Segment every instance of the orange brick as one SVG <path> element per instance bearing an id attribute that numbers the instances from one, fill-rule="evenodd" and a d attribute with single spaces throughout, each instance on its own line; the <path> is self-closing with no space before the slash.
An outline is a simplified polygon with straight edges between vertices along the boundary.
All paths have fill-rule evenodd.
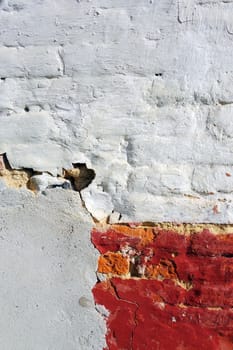
<path id="1" fill-rule="evenodd" d="M 174 266 L 173 265 L 170 261 L 166 260 L 162 260 L 159 265 L 154 265 L 156 266 L 151 265 L 147 266 L 146 269 L 146 277 L 154 279 L 152 278 L 158 279 L 156 278 L 160 277 L 164 279 L 176 279 L 177 277 Z"/>
<path id="2" fill-rule="evenodd" d="M 124 257 L 119 253 L 108 252 L 103 255 L 99 257 L 98 264 L 98 272 L 103 273 L 110 273 L 120 275 L 124 275 L 128 273 L 129 271 L 129 263 L 128 259 Z"/>
<path id="3" fill-rule="evenodd" d="M 154 237 L 154 229 L 151 227 L 137 227 L 133 228 L 125 225 L 112 225 L 111 228 L 112 229 L 115 231 L 125 235 L 133 237 L 137 237 L 141 239 L 141 243 L 143 246 L 148 244 L 152 242 Z"/>

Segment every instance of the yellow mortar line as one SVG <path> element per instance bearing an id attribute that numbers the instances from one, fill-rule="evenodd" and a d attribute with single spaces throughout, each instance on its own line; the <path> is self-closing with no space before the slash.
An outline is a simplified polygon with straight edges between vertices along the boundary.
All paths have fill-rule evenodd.
<path id="1" fill-rule="evenodd" d="M 213 234 L 233 234 L 233 224 L 221 224 L 203 223 L 199 224 L 181 223 L 163 222 L 159 223 L 147 222 L 139 223 L 138 226 L 135 222 L 135 227 L 131 226 L 126 223 L 107 224 L 103 224 L 98 223 L 94 228 L 102 232 L 103 232 L 111 228 L 115 229 L 119 226 L 127 226 L 133 229 L 144 228 L 154 228 L 160 230 L 171 230 L 176 232 L 180 234 L 188 234 L 201 232 L 205 229 L 207 229 Z"/>

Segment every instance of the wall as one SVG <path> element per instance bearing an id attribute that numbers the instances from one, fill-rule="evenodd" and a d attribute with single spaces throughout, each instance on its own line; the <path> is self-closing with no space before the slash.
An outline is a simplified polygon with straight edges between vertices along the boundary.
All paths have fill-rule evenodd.
<path id="1" fill-rule="evenodd" d="M 96 311 L 91 291 L 96 279 L 95 271 L 97 256 L 90 242 L 89 235 L 91 228 L 91 220 L 83 210 L 79 198 L 72 192 L 61 190 L 51 190 L 45 195 L 35 196 L 22 190 L 11 190 L 7 191 L 0 191 L 0 277 L 1 281 L 0 302 L 1 307 L 0 348 L 4 350 L 20 350 L 31 349 L 40 350 L 44 349 L 53 350 L 101 349 L 104 345 L 105 324 L 100 314 Z"/>
<path id="2" fill-rule="evenodd" d="M 97 177 L 90 194 L 90 210 L 99 219 L 110 213 L 112 209 L 121 214 L 121 221 L 157 220 L 191 222 L 231 222 L 232 160 L 231 114 L 232 110 L 232 45 L 231 1 L 152 1 L 146 0 L 132 1 L 78 1 L 72 0 L 46 1 L 10 0 L 1 2 L 0 23 L 0 74 L 2 78 L 0 88 L 1 128 L 0 149 L 7 154 L 13 168 L 28 167 L 56 174 L 73 162 L 83 162 L 95 170 Z M 94 213 L 99 207 L 100 201 L 106 213 Z M 218 205 L 218 213 L 212 209 Z"/>
<path id="3" fill-rule="evenodd" d="M 96 303 L 103 305 L 111 312 L 106 320 L 108 330 L 106 334 L 107 350 L 129 349 L 136 350 L 168 350 L 172 349 L 177 350 L 232 350 L 233 346 L 232 331 L 233 333 L 232 288 L 233 266 L 232 262 L 233 244 L 232 225 L 184 224 L 159 223 L 152 225 L 116 225 L 94 228 L 92 232 L 92 240 L 101 254 L 98 260 L 98 272 L 99 280 L 93 289 Z"/>
<path id="4" fill-rule="evenodd" d="M 32 310 L 27 301 L 32 289 L 46 304 L 64 277 L 57 264 L 71 262 L 89 269 L 86 276 L 80 266 L 73 276 L 71 267 L 67 267 L 69 291 L 61 290 L 55 302 L 59 316 L 49 319 L 50 308 L 39 316 L 39 324 L 53 324 L 52 328 L 40 329 L 39 334 L 45 341 L 42 347 L 52 349 L 67 348 L 63 343 L 66 336 L 61 334 L 57 325 L 63 318 L 67 324 L 68 339 L 72 339 L 68 348 L 93 349 L 99 350 L 104 342 L 104 325 L 101 315 L 96 312 L 94 305 L 71 312 L 65 310 L 71 295 L 90 299 L 90 291 L 96 280 L 94 262 L 85 264 L 78 257 L 83 255 L 92 259 L 95 251 L 90 245 L 90 228 L 94 222 L 120 222 L 167 221 L 201 223 L 232 223 L 233 160 L 232 115 L 233 90 L 232 55 L 232 15 L 233 1 L 197 0 L 136 0 L 0 0 L 0 151 L 9 161 L 8 168 L 1 173 L 0 183 L 2 231 L 11 235 L 13 244 L 1 247 L 6 254 L 1 270 L 9 275 L 5 281 L 6 316 L 12 303 L 8 290 L 13 290 L 12 299 L 18 294 L 24 296 L 22 303 L 27 310 Z M 14 337 L 4 337 L 2 349 L 15 349 L 15 339 L 24 339 L 28 332 L 33 340 L 38 325 L 27 311 L 9 315 Z M 45 189 L 62 183 L 65 169 L 80 168 L 80 164 L 94 171 L 95 177 L 88 187 L 76 187 L 77 192 L 60 189 Z M 78 251 L 55 245 L 53 252 L 54 239 L 63 236 L 70 225 L 70 220 L 77 221 L 76 235 L 73 239 Z M 28 190 L 27 181 L 19 182 L 19 178 L 29 179 L 33 175 L 43 175 L 36 195 Z M 50 247 L 44 269 L 39 276 L 38 268 L 44 259 L 44 251 L 35 258 L 34 253 L 44 240 Z M 85 314 L 90 311 L 88 322 L 96 325 L 91 336 L 82 321 L 77 328 L 74 320 Z M 27 287 L 25 294 L 20 281 L 10 274 L 16 265 L 15 275 L 20 276 L 23 271 L 29 269 L 24 283 Z M 56 273 L 53 289 L 49 285 L 45 291 L 40 287 Z M 25 328 L 17 329 L 16 316 L 25 322 Z M 55 345 L 49 345 L 57 334 L 63 339 Z M 79 289 L 86 280 L 85 293 L 79 296 Z M 31 348 L 22 341 L 17 349 Z M 28 259 L 29 246 L 32 256 Z M 49 220 L 48 227 L 42 222 Z M 41 210 L 47 213 L 41 217 Z"/>

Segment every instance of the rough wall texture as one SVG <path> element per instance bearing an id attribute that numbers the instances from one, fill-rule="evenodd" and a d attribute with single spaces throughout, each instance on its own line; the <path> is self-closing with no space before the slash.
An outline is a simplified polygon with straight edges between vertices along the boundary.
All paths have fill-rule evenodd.
<path id="1" fill-rule="evenodd" d="M 219 227 L 212 225 L 185 225 L 158 224 L 150 226 L 122 225 L 113 225 L 109 227 L 100 227 L 92 231 L 92 241 L 101 253 L 98 264 L 99 281 L 94 288 L 93 292 L 96 302 L 103 305 L 111 312 L 106 317 L 108 329 L 106 336 L 108 350 L 145 350 L 149 349 L 158 350 L 207 350 L 233 350 L 233 313 L 232 309 L 233 293 L 232 289 L 233 267 L 233 226 L 225 226 Z"/>
<path id="2" fill-rule="evenodd" d="M 2 0 L 0 6 L 0 116 L 1 120 L 0 139 L 0 151 L 6 152 L 13 168 L 25 167 L 57 174 L 61 172 L 62 167 L 70 167 L 73 162 L 85 163 L 96 171 L 96 181 L 84 196 L 91 213 L 100 220 L 114 210 L 121 215 L 121 221 L 144 220 L 195 222 L 232 222 L 233 165 L 232 112 L 233 97 L 232 92 L 233 77 L 232 72 L 232 1 L 204 1 L 190 0 L 182 1 L 130 0 L 126 1 L 86 0 Z M 118 221 L 119 215 L 115 214 L 112 221 Z"/>
<path id="3" fill-rule="evenodd" d="M 23 190 L 12 190 L 0 191 L 0 277 L 1 283 L 0 300 L 1 310 L 0 333 L 0 349 L 5 350 L 43 350 L 75 350 L 79 349 L 84 350 L 91 349 L 100 350 L 103 346 L 105 329 L 104 322 L 96 310 L 91 293 L 91 289 L 96 280 L 95 270 L 97 257 L 89 239 L 89 232 L 91 228 L 90 218 L 83 210 L 79 196 L 73 192 L 61 190 L 51 190 L 42 195 L 37 197 Z"/>
<path id="4" fill-rule="evenodd" d="M 97 221 L 112 223 L 154 221 L 233 223 L 233 159 L 233 92 L 233 27 L 232 22 L 233 0 L 0 0 L 0 188 L 1 206 L 0 215 L 2 238 L 0 247 L 3 294 L 0 301 L 3 308 L 1 345 L 2 350 L 40 349 L 57 350 L 63 349 L 98 350 L 104 345 L 103 309 L 95 310 L 91 296 L 91 287 L 95 284 L 96 254 L 90 243 L 90 227 Z M 118 257 L 110 251 L 109 256 L 113 265 Z M 125 271 L 129 265 L 122 263 Z"/>

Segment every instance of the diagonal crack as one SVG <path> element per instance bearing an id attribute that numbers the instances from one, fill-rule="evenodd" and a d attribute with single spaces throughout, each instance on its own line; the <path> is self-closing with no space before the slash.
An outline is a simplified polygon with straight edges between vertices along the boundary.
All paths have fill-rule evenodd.
<path id="1" fill-rule="evenodd" d="M 62 70 L 62 74 L 65 75 L 65 62 L 63 56 L 63 55 L 60 48 L 58 50 L 58 55 L 60 59 Z"/>
<path id="2" fill-rule="evenodd" d="M 81 201 L 83 207 L 87 212 L 90 216 L 95 224 L 98 222 L 98 221 L 87 208 L 87 207 L 81 193 L 81 191 L 78 191 Z"/>

